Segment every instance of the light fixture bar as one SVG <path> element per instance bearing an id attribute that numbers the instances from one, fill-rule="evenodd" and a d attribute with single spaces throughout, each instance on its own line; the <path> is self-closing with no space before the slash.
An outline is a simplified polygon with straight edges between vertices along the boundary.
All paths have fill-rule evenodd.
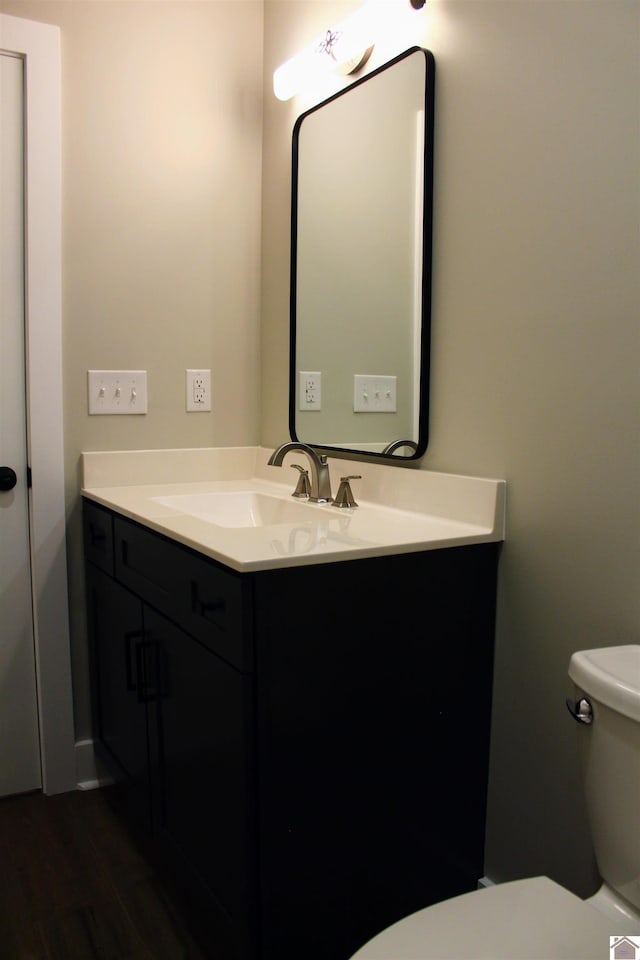
<path id="1" fill-rule="evenodd" d="M 274 73 L 274 95 L 281 100 L 288 100 L 305 87 L 331 74 L 347 75 L 355 72 L 362 67 L 367 60 L 373 48 L 375 37 L 375 16 L 371 16 L 373 1 L 369 0 L 353 14 L 338 24 L 328 29 L 311 44 L 279 67 Z"/>

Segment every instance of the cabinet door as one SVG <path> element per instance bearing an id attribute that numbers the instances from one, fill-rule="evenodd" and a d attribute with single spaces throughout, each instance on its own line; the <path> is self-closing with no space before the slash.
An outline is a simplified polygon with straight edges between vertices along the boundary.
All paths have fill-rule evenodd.
<path id="1" fill-rule="evenodd" d="M 143 635 L 142 606 L 138 598 L 96 568 L 87 565 L 89 622 L 92 646 L 95 733 L 103 756 L 116 780 L 130 787 L 128 799 L 135 812 L 147 822 L 151 819 L 145 675 L 148 671 L 148 643 Z"/>
<path id="2" fill-rule="evenodd" d="M 145 627 L 157 647 L 159 660 L 158 697 L 160 812 L 160 835 L 165 845 L 192 875 L 199 877 L 202 887 L 214 895 L 230 927 L 236 930 L 236 954 L 247 957 L 251 923 L 251 895 L 249 875 L 249 849 L 254 837 L 250 804 L 249 764 L 251 757 L 251 678 L 239 672 L 204 646 L 145 605 L 144 612 Z"/>

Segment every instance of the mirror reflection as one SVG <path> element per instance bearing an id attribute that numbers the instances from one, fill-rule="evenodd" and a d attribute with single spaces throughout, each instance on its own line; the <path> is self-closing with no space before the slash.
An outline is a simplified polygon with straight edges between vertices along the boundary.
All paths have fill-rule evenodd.
<path id="1" fill-rule="evenodd" d="M 290 437 L 316 447 L 404 459 L 420 458 L 427 446 L 430 317 L 434 61 L 429 51 L 413 48 L 298 118 L 293 133 Z"/>

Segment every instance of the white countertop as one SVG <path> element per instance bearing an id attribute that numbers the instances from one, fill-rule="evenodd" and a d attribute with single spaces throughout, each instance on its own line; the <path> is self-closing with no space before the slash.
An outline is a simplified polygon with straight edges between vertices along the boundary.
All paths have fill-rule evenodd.
<path id="1" fill-rule="evenodd" d="M 413 552 L 504 540 L 506 483 L 501 480 L 458 476 L 411 468 L 329 458 L 334 493 L 342 476 L 359 473 L 363 479 L 351 481 L 358 508 L 341 510 L 330 505 L 304 503 L 290 498 L 298 475 L 289 467 L 295 462 L 307 465 L 306 458 L 297 451 L 288 454 L 282 469 L 266 464 L 272 450 L 256 447 L 174 450 L 87 452 L 82 454 L 82 495 L 238 571 L 243 572 Z M 263 526 L 228 527 L 213 523 L 159 502 L 157 498 L 240 490 L 257 492 L 300 505 L 297 521 Z"/>

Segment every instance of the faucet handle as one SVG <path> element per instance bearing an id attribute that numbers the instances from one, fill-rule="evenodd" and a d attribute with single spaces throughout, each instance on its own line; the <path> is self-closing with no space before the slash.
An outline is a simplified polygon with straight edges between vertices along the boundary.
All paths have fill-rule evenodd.
<path id="1" fill-rule="evenodd" d="M 299 475 L 296 487 L 292 495 L 294 497 L 308 499 L 310 494 L 309 474 L 307 470 L 298 464 L 293 464 L 290 466 L 299 471 Z"/>
<path id="2" fill-rule="evenodd" d="M 349 475 L 340 479 L 340 485 L 332 506 L 340 508 L 353 508 L 358 506 L 351 490 L 350 480 L 355 479 L 361 479 L 361 475 Z"/>

